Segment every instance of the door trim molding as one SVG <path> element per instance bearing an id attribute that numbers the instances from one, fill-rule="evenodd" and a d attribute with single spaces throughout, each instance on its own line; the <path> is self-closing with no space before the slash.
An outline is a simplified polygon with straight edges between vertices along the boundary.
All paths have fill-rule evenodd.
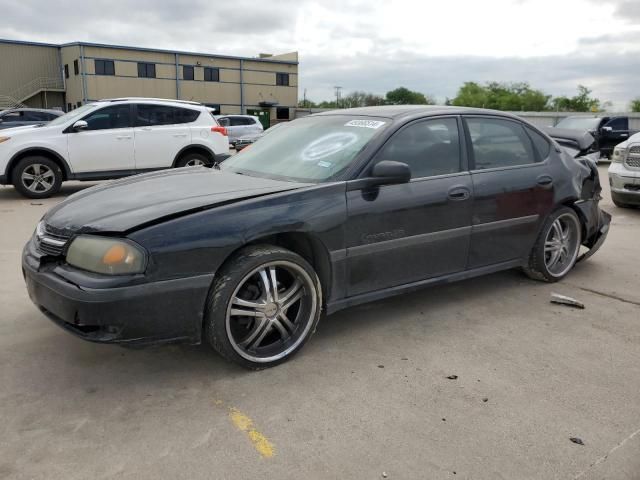
<path id="1" fill-rule="evenodd" d="M 465 226 L 451 229 L 392 239 L 380 241 L 372 243 L 346 248 L 346 256 L 350 258 L 365 255 L 383 252 L 392 249 L 409 247 L 415 245 L 435 242 L 439 241 L 448 240 L 468 235 L 473 227 Z"/>
<path id="2" fill-rule="evenodd" d="M 537 214 L 527 216 L 508 219 L 472 225 L 472 233 L 480 233 L 521 225 L 532 223 L 535 223 L 538 219 L 540 215 Z"/>

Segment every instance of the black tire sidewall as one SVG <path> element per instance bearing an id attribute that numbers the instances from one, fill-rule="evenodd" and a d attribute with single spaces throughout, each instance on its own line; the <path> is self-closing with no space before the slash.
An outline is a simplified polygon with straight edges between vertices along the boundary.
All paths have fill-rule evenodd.
<path id="1" fill-rule="evenodd" d="M 224 264 L 217 274 L 208 298 L 204 321 L 204 335 L 215 350 L 225 358 L 246 368 L 254 370 L 259 370 L 275 366 L 292 358 L 306 343 L 314 333 L 320 318 L 322 306 L 322 290 L 317 274 L 308 262 L 295 253 L 281 247 L 266 245 L 257 245 L 243 248 Z M 233 347 L 227 335 L 226 322 L 226 315 L 228 303 L 240 281 L 250 272 L 261 265 L 273 261 L 287 261 L 297 264 L 305 270 L 314 283 L 316 298 L 316 312 L 311 320 L 312 324 L 306 335 L 293 351 L 283 358 L 269 362 L 255 362 L 241 356 Z"/>
<path id="2" fill-rule="evenodd" d="M 547 282 L 556 282 L 562 279 L 571 272 L 575 265 L 579 252 L 580 246 L 582 242 L 582 223 L 574 210 L 568 207 L 561 207 L 548 216 L 538 237 L 532 253 L 529 268 L 535 272 L 543 276 Z M 578 233 L 579 237 L 578 246 L 578 254 L 576 254 L 571 267 L 564 274 L 559 276 L 551 273 L 546 266 L 544 247 L 546 238 L 553 223 L 557 218 L 566 214 L 573 216 L 578 226 Z"/>
<path id="3" fill-rule="evenodd" d="M 210 161 L 205 155 L 198 153 L 188 153 L 179 159 L 176 163 L 176 168 L 180 168 L 185 167 L 188 162 L 194 159 L 202 160 L 207 167 L 211 165 Z"/>
<path id="4" fill-rule="evenodd" d="M 53 195 L 59 191 L 62 183 L 63 173 L 58 164 L 49 158 L 40 156 L 32 156 L 21 159 L 13 169 L 12 174 L 12 182 L 16 190 L 20 192 L 23 196 L 34 199 L 47 198 Z M 32 164 L 40 164 L 45 165 L 53 171 L 54 175 L 54 183 L 51 189 L 45 192 L 37 193 L 27 189 L 23 184 L 21 180 L 21 176 L 24 170 Z"/>

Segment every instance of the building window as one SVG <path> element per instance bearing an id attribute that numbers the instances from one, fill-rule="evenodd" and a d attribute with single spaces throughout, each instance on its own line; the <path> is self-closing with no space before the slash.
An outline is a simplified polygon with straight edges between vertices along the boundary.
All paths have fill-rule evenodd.
<path id="1" fill-rule="evenodd" d="M 184 67 L 183 65 L 183 80 L 194 80 L 194 67 L 185 65 Z"/>
<path id="2" fill-rule="evenodd" d="M 278 107 L 276 110 L 276 118 L 279 120 L 289 120 L 289 108 L 287 107 Z"/>
<path id="3" fill-rule="evenodd" d="M 73 63 L 74 65 L 74 74 L 77 75 L 79 74 L 79 63 L 77 58 Z"/>
<path id="4" fill-rule="evenodd" d="M 219 69 L 217 68 L 205 67 L 204 70 L 204 80 L 210 82 L 219 82 Z"/>
<path id="5" fill-rule="evenodd" d="M 138 63 L 138 77 L 145 78 L 156 78 L 156 65 L 152 63 Z"/>
<path id="6" fill-rule="evenodd" d="M 111 75 L 111 76 L 115 75 L 115 68 L 113 60 L 103 60 L 95 59 L 95 74 L 98 75 Z"/>
<path id="7" fill-rule="evenodd" d="M 289 86 L 289 74 L 287 73 L 276 73 L 276 85 L 281 86 Z"/>
<path id="8" fill-rule="evenodd" d="M 78 101 L 76 105 L 76 108 L 78 108 L 82 106 L 82 102 L 80 101 Z"/>
<path id="9" fill-rule="evenodd" d="M 64 67 L 64 74 L 65 78 L 69 79 L 69 68 L 68 64 L 65 64 Z"/>

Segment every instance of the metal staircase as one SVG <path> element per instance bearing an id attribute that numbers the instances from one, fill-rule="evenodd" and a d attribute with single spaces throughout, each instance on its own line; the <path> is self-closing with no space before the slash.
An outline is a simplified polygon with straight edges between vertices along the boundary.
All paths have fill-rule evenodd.
<path id="1" fill-rule="evenodd" d="M 47 77 L 39 77 L 29 82 L 15 90 L 6 94 L 0 94 L 0 109 L 15 108 L 21 108 L 26 106 L 23 102 L 37 94 L 43 91 L 65 92 L 63 78 Z"/>

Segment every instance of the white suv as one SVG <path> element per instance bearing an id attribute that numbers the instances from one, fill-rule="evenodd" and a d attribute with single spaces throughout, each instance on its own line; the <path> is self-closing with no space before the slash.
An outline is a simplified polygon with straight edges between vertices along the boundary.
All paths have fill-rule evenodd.
<path id="1" fill-rule="evenodd" d="M 230 156 L 226 128 L 219 125 L 206 106 L 193 102 L 144 98 L 121 98 L 97 101 L 78 108 L 46 124 L 7 129 L 0 132 L 0 185 L 13 184 L 18 191 L 29 198 L 45 198 L 58 191 L 64 180 L 96 180 L 116 178 L 154 170 L 195 165 L 212 165 Z"/>
<path id="2" fill-rule="evenodd" d="M 227 128 L 229 142 L 233 147 L 239 138 L 248 135 L 254 135 L 262 133 L 264 129 L 258 117 L 250 115 L 216 115 L 215 117 L 219 123 L 221 125 Z"/>
<path id="3" fill-rule="evenodd" d="M 615 205 L 622 208 L 636 206 L 640 206 L 640 133 L 636 133 L 627 140 L 615 146 L 611 159 L 611 164 L 608 171 L 612 199 Z"/>

